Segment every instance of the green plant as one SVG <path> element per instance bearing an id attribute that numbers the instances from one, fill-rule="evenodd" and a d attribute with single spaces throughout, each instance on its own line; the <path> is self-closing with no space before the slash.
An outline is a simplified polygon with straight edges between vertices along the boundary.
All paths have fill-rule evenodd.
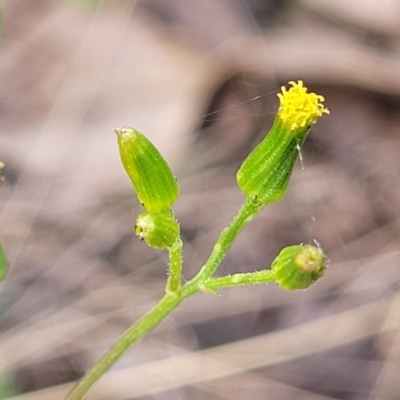
<path id="1" fill-rule="evenodd" d="M 4 253 L 1 242 L 0 243 L 0 281 L 5 277 L 8 267 L 7 261 L 5 256 Z"/>
<path id="2" fill-rule="evenodd" d="M 4 400 L 8 399 L 15 394 L 13 386 L 13 382 L 11 378 L 8 376 L 4 376 L 0 377 L 0 400 Z"/>
<path id="3" fill-rule="evenodd" d="M 322 115 L 330 113 L 323 105 L 324 97 L 311 93 L 307 93 L 307 88 L 301 82 L 290 82 L 292 87 L 288 90 L 282 87 L 282 93 L 278 94 L 280 105 L 273 125 L 269 133 L 257 147 L 247 157 L 237 172 L 237 184 L 246 197 L 243 205 L 231 222 L 221 233 L 206 263 L 202 266 L 197 275 L 182 286 L 181 280 L 182 266 L 182 243 L 178 224 L 171 209 L 179 194 L 179 187 L 167 163 L 158 151 L 143 135 L 132 128 L 116 129 L 122 163 L 131 180 L 138 198 L 146 212 L 138 216 L 134 232 L 150 247 L 167 250 L 169 254 L 169 275 L 164 296 L 151 310 L 132 325 L 110 349 L 77 384 L 67 399 L 76 400 L 83 398 L 95 382 L 135 343 L 156 326 L 184 300 L 199 291 L 213 293 L 223 288 L 259 284 L 276 283 L 286 290 L 305 289 L 322 276 L 326 265 L 326 259 L 320 247 L 304 244 L 290 246 L 282 250 L 273 262 L 271 268 L 253 272 L 216 277 L 215 272 L 242 228 L 270 203 L 283 199 L 297 157 L 310 129 Z"/>
<path id="4" fill-rule="evenodd" d="M 4 278 L 6 273 L 8 269 L 8 265 L 3 249 L 1 242 L 0 243 L 0 281 Z M 2 170 L 4 167 L 4 163 L 0 161 L 0 185 L 3 179 L 2 174 Z"/>

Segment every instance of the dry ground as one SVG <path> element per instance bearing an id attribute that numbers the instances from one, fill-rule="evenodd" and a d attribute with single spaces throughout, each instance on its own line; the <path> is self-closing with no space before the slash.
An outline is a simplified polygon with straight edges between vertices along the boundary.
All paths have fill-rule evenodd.
<path id="1" fill-rule="evenodd" d="M 114 127 L 134 126 L 152 139 L 174 167 L 183 194 L 174 208 L 183 228 L 185 276 L 192 277 L 207 256 L 219 232 L 228 223 L 243 200 L 233 177 L 242 159 L 268 129 L 277 107 L 277 90 L 289 80 L 303 79 L 311 89 L 324 95 L 331 112 L 313 130 L 303 150 L 304 168 L 297 166 L 286 200 L 267 209 L 246 228 L 219 270 L 222 274 L 266 268 L 282 246 L 318 240 L 332 261 L 325 277 L 307 292 L 287 293 L 274 286 L 225 290 L 219 296 L 199 295 L 189 300 L 148 337 L 129 352 L 99 386 L 90 399 L 216 399 L 308 399 L 394 400 L 400 398 L 400 184 L 400 6 L 396 0 L 375 1 L 271 0 L 175 0 L 107 1 L 3 0 L 3 37 L 0 47 L 0 159 L 6 163 L 5 181 L 0 190 L 0 232 L 12 268 L 0 288 L 0 377 L 8 392 L 2 397 L 23 400 L 61 400 L 71 382 L 79 377 L 135 319 L 162 297 L 167 255 L 148 249 L 131 234 L 135 216 L 140 210 L 118 159 Z"/>

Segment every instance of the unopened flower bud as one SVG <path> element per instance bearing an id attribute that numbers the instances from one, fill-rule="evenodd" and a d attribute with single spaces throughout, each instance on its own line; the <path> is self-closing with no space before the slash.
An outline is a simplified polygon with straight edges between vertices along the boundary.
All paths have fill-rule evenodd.
<path id="1" fill-rule="evenodd" d="M 169 166 L 161 154 L 147 138 L 133 128 L 116 129 L 121 160 L 126 171 L 131 180 L 138 198 L 140 202 L 147 211 L 153 212 L 157 212 L 169 209 L 177 199 L 179 195 L 179 186 Z"/>
<path id="2" fill-rule="evenodd" d="M 281 287 L 289 291 L 302 289 L 306 289 L 323 275 L 326 264 L 326 258 L 322 250 L 316 246 L 308 245 L 295 245 L 284 248 L 275 259 L 271 267 L 271 269 L 274 274 L 275 282 Z"/>
<path id="3" fill-rule="evenodd" d="M 159 212 L 143 213 L 138 216 L 135 227 L 135 234 L 150 247 L 160 249 L 164 249 L 173 245 L 179 238 L 180 230 L 179 225 L 173 216 L 172 212 L 168 211 L 163 212 Z"/>

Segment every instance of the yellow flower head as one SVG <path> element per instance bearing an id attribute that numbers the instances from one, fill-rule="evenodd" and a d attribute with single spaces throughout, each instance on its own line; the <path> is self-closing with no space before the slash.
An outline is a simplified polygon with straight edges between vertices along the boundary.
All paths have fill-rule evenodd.
<path id="1" fill-rule="evenodd" d="M 314 246 L 308 245 L 301 246 L 302 250 L 293 260 L 295 265 L 302 271 L 311 273 L 314 272 L 320 272 L 324 267 L 326 260 L 324 254 L 320 248 Z"/>
<path id="2" fill-rule="evenodd" d="M 297 83 L 293 81 L 288 83 L 293 86 L 288 90 L 283 86 L 281 89 L 282 93 L 277 94 L 281 104 L 278 111 L 278 116 L 284 125 L 288 126 L 291 131 L 311 126 L 324 114 L 330 114 L 329 110 L 322 104 L 325 100 L 323 96 L 312 93 L 307 93 L 307 88 L 303 85 L 303 81 L 299 80 Z"/>

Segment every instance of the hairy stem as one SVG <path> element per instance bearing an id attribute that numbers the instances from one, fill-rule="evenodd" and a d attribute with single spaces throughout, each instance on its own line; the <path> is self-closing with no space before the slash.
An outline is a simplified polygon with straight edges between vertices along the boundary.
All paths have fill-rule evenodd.
<path id="1" fill-rule="evenodd" d="M 242 286 L 258 284 L 265 284 L 275 282 L 275 275 L 273 271 L 269 270 L 261 270 L 263 271 L 258 271 L 246 273 L 241 273 L 219 277 L 211 278 L 204 282 L 204 287 L 208 290 L 212 292 L 222 288 L 238 286 Z"/>
<path id="2" fill-rule="evenodd" d="M 180 288 L 181 284 L 182 262 L 182 248 L 183 244 L 181 239 L 179 237 L 175 242 L 169 249 L 169 275 L 166 288 L 166 292 L 176 292 Z"/>
<path id="3" fill-rule="evenodd" d="M 213 275 L 223 259 L 226 255 L 229 249 L 238 235 L 247 223 L 251 221 L 265 206 L 265 205 L 259 203 L 255 200 L 247 198 L 245 202 L 230 224 L 223 230 L 218 239 L 207 262 L 203 266 L 195 277 L 183 287 L 183 290 L 188 291 L 199 289 L 199 287 L 204 289 L 203 283 Z"/>
<path id="4" fill-rule="evenodd" d="M 248 198 L 230 225 L 223 230 L 208 260 L 194 278 L 182 287 L 180 287 L 181 277 L 181 255 L 182 243 L 180 239 L 170 248 L 170 275 L 167 286 L 167 291 L 163 298 L 148 312 L 132 325 L 95 365 L 84 375 L 69 395 L 66 400 L 81 400 L 100 377 L 111 368 L 114 364 L 131 346 L 154 328 L 166 317 L 186 298 L 201 290 L 207 291 L 207 287 L 206 282 L 214 273 L 227 253 L 234 240 L 243 228 L 264 206 Z M 215 282 L 221 286 L 222 278 L 215 278 Z M 213 286 L 213 280 L 209 280 L 209 285 Z"/>
<path id="5" fill-rule="evenodd" d="M 95 365 L 84 375 L 68 396 L 66 400 L 81 400 L 99 378 L 114 365 L 114 364 L 131 346 L 159 324 L 167 315 L 181 303 L 185 299 L 181 295 L 169 292 L 148 312 L 132 325 Z"/>

